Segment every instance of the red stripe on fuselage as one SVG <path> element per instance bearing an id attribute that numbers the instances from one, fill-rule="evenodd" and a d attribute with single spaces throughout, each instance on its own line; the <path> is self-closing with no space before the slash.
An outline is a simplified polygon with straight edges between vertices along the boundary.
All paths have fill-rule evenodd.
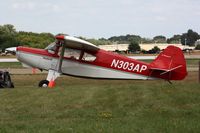
<path id="1" fill-rule="evenodd" d="M 55 54 L 56 55 L 48 53 L 48 51 L 44 49 L 32 48 L 19 46 L 18 48 L 17 46 L 17 51 L 20 51 L 34 54 L 47 56 L 54 57 L 59 57 Z"/>

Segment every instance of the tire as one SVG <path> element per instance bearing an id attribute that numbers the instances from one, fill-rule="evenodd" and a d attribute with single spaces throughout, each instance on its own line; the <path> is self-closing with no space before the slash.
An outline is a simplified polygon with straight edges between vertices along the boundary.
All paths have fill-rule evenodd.
<path id="1" fill-rule="evenodd" d="M 49 81 L 47 80 L 41 80 L 38 85 L 40 87 L 48 87 Z"/>

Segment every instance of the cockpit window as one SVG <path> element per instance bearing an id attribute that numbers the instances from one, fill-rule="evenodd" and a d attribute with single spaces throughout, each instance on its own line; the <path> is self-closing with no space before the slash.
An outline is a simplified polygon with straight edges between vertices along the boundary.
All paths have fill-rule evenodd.
<path id="1" fill-rule="evenodd" d="M 65 48 L 64 55 L 64 57 L 72 59 L 74 59 L 78 60 L 80 56 L 81 52 L 80 50 L 73 49 L 69 48 Z M 63 48 L 60 48 L 58 54 L 60 57 L 61 49 Z"/>
<path id="2" fill-rule="evenodd" d="M 96 59 L 96 56 L 93 55 L 86 52 L 84 52 L 84 54 L 82 58 L 82 60 L 92 62 Z"/>

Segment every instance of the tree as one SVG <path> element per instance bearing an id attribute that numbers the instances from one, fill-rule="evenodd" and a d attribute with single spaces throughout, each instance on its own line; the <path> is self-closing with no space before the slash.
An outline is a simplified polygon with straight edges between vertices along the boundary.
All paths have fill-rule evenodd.
<path id="1" fill-rule="evenodd" d="M 159 35 L 160 36 L 155 36 L 153 39 L 154 42 L 159 43 L 166 43 L 166 37 L 165 36 Z"/>
<path id="2" fill-rule="evenodd" d="M 175 44 L 179 44 L 181 40 L 181 35 L 174 35 L 174 36 L 168 39 L 167 38 L 167 43 L 170 44 L 174 43 Z"/>
<path id="3" fill-rule="evenodd" d="M 185 44 L 190 46 L 194 46 L 196 40 L 200 39 L 200 35 L 196 32 L 194 32 L 194 31 L 190 29 L 186 32 L 188 33 L 183 33 L 181 37 L 181 42 L 184 46 Z"/>
<path id="4" fill-rule="evenodd" d="M 150 50 L 149 49 L 149 53 L 156 53 L 160 52 L 160 48 L 159 48 L 156 46 Z"/>
<path id="5" fill-rule="evenodd" d="M 49 33 L 39 33 L 41 34 L 37 33 L 29 32 L 20 31 L 19 33 L 18 31 L 17 38 L 18 40 L 20 45 L 23 45 L 33 47 L 40 48 L 44 48 L 48 45 L 55 40 L 53 35 Z"/>
<path id="6" fill-rule="evenodd" d="M 195 49 L 198 50 L 200 50 L 200 44 L 196 45 Z"/>
<path id="7" fill-rule="evenodd" d="M 139 42 L 133 41 L 129 44 L 128 49 L 129 51 L 133 52 L 140 51 L 141 48 L 140 47 L 138 43 Z"/>
<path id="8" fill-rule="evenodd" d="M 130 42 L 135 41 L 139 43 L 141 41 L 141 37 L 137 35 L 133 35 L 127 34 L 128 35 L 123 36 L 125 35 L 118 36 L 114 36 L 107 39 L 110 41 L 120 43 L 132 43 Z"/>
<path id="9" fill-rule="evenodd" d="M 152 39 L 148 38 L 142 38 L 141 41 L 141 43 L 145 44 L 154 43 L 154 41 Z"/>
<path id="10" fill-rule="evenodd" d="M 19 43 L 18 42 L 16 38 L 17 33 L 13 25 L 7 24 L 6 25 L 0 26 L 0 49 L 3 50 L 8 47 L 13 47 L 18 46 Z"/>

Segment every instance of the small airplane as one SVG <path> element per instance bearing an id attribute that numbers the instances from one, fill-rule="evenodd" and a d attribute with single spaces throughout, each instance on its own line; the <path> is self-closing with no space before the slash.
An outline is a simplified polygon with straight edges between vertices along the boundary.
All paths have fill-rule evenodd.
<path id="1" fill-rule="evenodd" d="M 5 54 L 11 53 L 11 54 L 15 55 L 16 53 L 16 48 L 18 47 L 10 47 L 5 49 Z"/>
<path id="2" fill-rule="evenodd" d="M 41 70 L 47 70 L 48 74 L 46 79 L 39 82 L 39 87 L 54 87 L 56 78 L 60 76 L 61 74 L 66 75 L 81 77 L 100 79 L 125 79 L 130 80 L 135 79 L 144 80 L 163 79 L 168 81 L 173 80 L 181 80 L 185 78 L 187 74 L 186 66 L 186 62 L 183 54 L 180 48 L 173 46 L 169 46 L 161 53 L 150 63 L 148 63 L 133 59 L 119 54 L 106 51 L 99 48 L 93 44 L 84 40 L 74 37 L 66 35 L 56 35 L 55 38 L 55 42 L 51 43 L 47 48 L 43 49 L 39 49 L 19 46 L 17 49 L 17 59 L 24 64 L 33 68 L 37 68 Z"/>

